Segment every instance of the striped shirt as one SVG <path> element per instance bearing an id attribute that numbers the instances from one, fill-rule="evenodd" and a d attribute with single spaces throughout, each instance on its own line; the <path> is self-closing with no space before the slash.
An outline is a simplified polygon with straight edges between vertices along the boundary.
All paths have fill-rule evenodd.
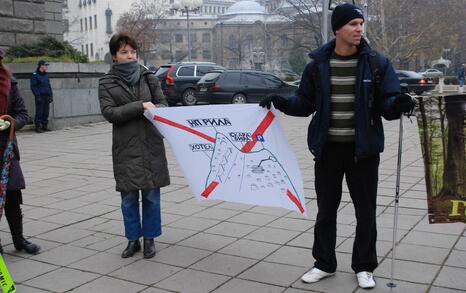
<path id="1" fill-rule="evenodd" d="M 347 56 L 348 57 L 339 56 L 334 52 L 333 52 L 330 59 L 331 85 L 331 120 L 328 135 L 328 142 L 355 142 L 354 106 L 355 94 L 356 73 L 357 61 L 358 63 L 357 55 Z"/>

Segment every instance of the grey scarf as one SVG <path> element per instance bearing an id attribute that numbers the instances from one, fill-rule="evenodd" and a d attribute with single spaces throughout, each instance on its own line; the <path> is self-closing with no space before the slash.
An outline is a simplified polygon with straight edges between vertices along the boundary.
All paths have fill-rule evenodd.
<path id="1" fill-rule="evenodd" d="M 126 63 L 120 63 L 116 62 L 112 64 L 112 69 L 116 75 L 117 75 L 123 79 L 128 85 L 133 86 L 137 83 L 140 77 L 140 66 L 137 60 L 133 60 L 135 61 L 124 62 Z"/>

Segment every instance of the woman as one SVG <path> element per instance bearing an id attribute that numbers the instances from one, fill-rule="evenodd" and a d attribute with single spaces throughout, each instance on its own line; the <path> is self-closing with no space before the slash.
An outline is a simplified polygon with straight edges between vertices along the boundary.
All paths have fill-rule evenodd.
<path id="1" fill-rule="evenodd" d="M 151 108 L 167 106 L 167 102 L 162 92 L 157 78 L 146 68 L 137 63 L 137 45 L 135 40 L 129 35 L 125 33 L 117 33 L 110 38 L 109 46 L 113 61 L 110 71 L 99 80 L 99 98 L 102 114 L 113 126 L 113 139 L 112 152 L 114 175 L 116 182 L 116 190 L 121 193 L 121 206 L 125 230 L 125 235 L 129 242 L 122 254 L 122 258 L 131 257 L 141 249 L 139 238 L 143 237 L 143 252 L 144 258 L 152 258 L 155 254 L 154 238 L 161 234 L 160 188 L 170 184 L 164 145 L 162 136 L 152 124 L 143 115 L 144 111 Z M 139 212 L 139 193 L 142 193 L 142 224 Z"/>
<path id="2" fill-rule="evenodd" d="M 21 190 L 25 188 L 25 180 L 19 163 L 20 157 L 16 138 L 14 138 L 14 152 L 15 156 L 11 162 L 9 179 L 7 187 L 4 209 L 6 218 L 9 225 L 12 236 L 15 249 L 19 251 L 23 250 L 27 253 L 32 254 L 37 254 L 40 250 L 39 246 L 30 242 L 24 238 L 23 231 L 22 212 L 20 206 L 22 203 L 22 194 Z M 16 130 L 21 129 L 26 123 L 28 119 L 28 114 L 21 96 L 18 89 L 16 80 L 11 76 L 11 72 L 3 63 L 4 50 L 0 49 L 0 116 L 6 114 L 12 116 L 15 120 L 15 126 Z M 4 152 L 8 136 L 8 125 L 0 129 L 0 155 Z M 0 253 L 3 253 L 3 249 L 0 243 Z"/>

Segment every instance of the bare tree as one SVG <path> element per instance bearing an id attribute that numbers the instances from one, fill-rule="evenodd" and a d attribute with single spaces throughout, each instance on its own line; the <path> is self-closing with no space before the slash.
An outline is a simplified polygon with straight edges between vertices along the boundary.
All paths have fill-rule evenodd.
<path id="1" fill-rule="evenodd" d="M 157 40 L 158 36 L 157 28 L 163 19 L 168 15 L 167 6 L 164 0 L 139 0 L 132 5 L 131 9 L 120 17 L 117 23 L 117 29 L 120 31 L 125 31 L 131 33 L 138 43 L 138 53 L 140 57 L 143 60 L 146 65 L 148 54 L 155 51 L 154 46 Z"/>

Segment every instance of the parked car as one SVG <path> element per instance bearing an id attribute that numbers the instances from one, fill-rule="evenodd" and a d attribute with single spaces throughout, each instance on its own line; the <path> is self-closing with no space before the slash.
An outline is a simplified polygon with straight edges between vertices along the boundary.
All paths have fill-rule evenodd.
<path id="1" fill-rule="evenodd" d="M 218 103 L 233 103 L 233 104 L 258 102 L 267 95 L 273 93 L 284 96 L 292 95 L 298 87 L 284 82 L 273 74 L 259 71 L 247 70 L 226 70 L 222 72 L 215 72 L 209 73 L 202 77 L 197 84 L 196 98 L 199 102 Z"/>
<path id="2" fill-rule="evenodd" d="M 434 86 L 432 79 L 427 80 L 420 74 L 413 71 L 400 70 L 396 70 L 396 74 L 401 83 L 404 84 L 403 83 L 407 84 L 408 89 L 410 92 L 414 92 L 415 94 L 420 95 L 426 91 L 430 91 L 435 88 L 435 84 Z"/>
<path id="3" fill-rule="evenodd" d="M 179 101 L 184 105 L 193 105 L 197 103 L 194 93 L 195 92 L 196 84 L 206 73 L 215 70 L 224 70 L 225 68 L 217 64 L 209 62 L 176 62 L 178 63 L 168 64 L 160 66 L 155 75 L 160 80 L 162 89 L 170 106 L 176 105 Z"/>
<path id="4" fill-rule="evenodd" d="M 437 69 L 427 69 L 427 70 L 423 72 L 418 72 L 425 78 L 427 78 L 434 79 L 443 77 L 443 72 Z"/>

